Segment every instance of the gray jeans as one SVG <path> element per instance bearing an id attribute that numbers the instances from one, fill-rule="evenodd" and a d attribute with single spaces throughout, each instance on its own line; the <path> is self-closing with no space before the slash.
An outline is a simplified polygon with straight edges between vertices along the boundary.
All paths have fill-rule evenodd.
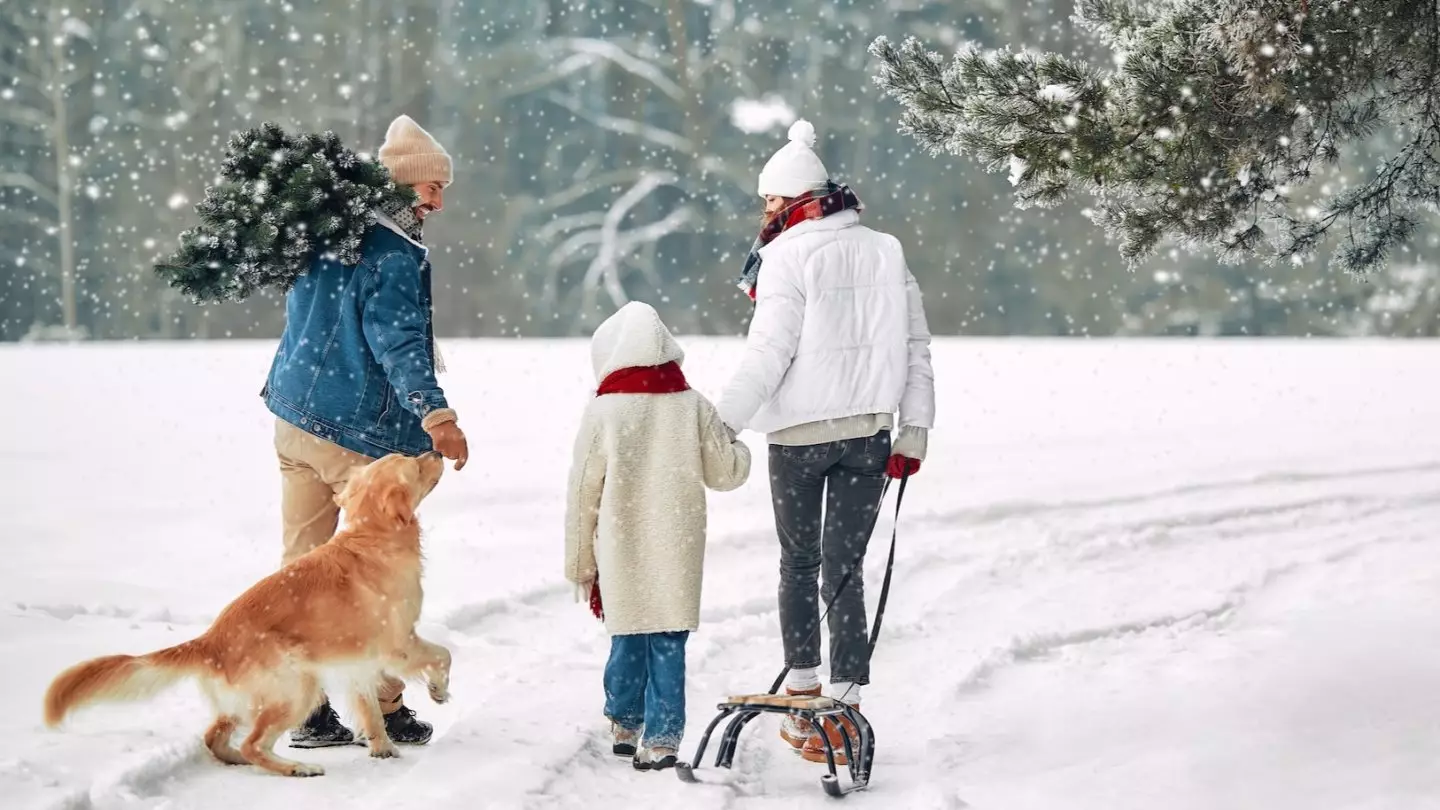
<path id="1" fill-rule="evenodd" d="M 834 595 L 836 586 L 852 565 L 860 564 L 828 615 L 830 683 L 851 682 L 861 685 L 869 684 L 870 656 L 864 599 L 863 558 L 877 519 L 890 449 L 890 432 L 882 431 L 871 437 L 798 447 L 770 445 L 769 466 L 773 506 L 780 547 L 779 613 L 786 663 L 793 668 L 816 668 L 821 662 L 819 637 L 815 631 L 821 607 Z M 823 576 L 817 600 L 817 574 Z"/>

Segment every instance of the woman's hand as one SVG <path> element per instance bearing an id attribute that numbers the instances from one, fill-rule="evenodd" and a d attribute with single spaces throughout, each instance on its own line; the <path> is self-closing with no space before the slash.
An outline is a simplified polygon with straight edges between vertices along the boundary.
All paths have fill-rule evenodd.
<path id="1" fill-rule="evenodd" d="M 892 478 L 897 479 L 909 475 L 917 474 L 921 466 L 921 461 L 897 454 L 890 456 L 887 466 L 887 474 Z"/>

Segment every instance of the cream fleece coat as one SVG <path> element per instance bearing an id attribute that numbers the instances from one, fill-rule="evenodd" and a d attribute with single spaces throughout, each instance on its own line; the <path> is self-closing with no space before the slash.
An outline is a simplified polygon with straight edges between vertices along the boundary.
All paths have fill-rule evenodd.
<path id="1" fill-rule="evenodd" d="M 693 389 L 669 394 L 608 394 L 596 397 L 587 404 L 576 438 L 567 496 L 565 574 L 570 582 L 583 585 L 598 577 L 608 632 L 613 635 L 697 630 L 706 538 L 706 488 L 727 492 L 745 483 L 752 461 L 748 446 L 732 437 L 711 402 Z M 683 361 L 683 352 L 651 306 L 632 301 L 599 326 L 590 345 L 597 384 L 618 369 Z"/>

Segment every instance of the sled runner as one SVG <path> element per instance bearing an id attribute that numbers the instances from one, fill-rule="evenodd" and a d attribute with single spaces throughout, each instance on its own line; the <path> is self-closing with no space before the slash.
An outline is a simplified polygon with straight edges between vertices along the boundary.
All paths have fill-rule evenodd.
<path id="1" fill-rule="evenodd" d="M 836 797 L 867 787 L 873 759 L 874 741 L 869 723 L 858 710 L 842 702 L 827 697 L 764 693 L 730 697 L 719 705 L 720 712 L 708 726 L 699 743 L 693 763 L 680 762 L 676 763 L 677 776 L 684 782 L 699 783 L 693 771 L 699 764 L 712 733 L 724 719 L 731 718 L 723 733 L 714 762 L 715 767 L 731 768 L 739 737 L 745 725 L 763 713 L 788 714 L 810 721 L 819 729 L 821 717 L 836 720 L 846 717 L 857 731 L 858 745 L 852 746 L 850 734 L 841 734 L 850 779 L 848 785 L 842 785 L 837 770 L 834 750 L 828 734 L 819 734 L 825 749 L 828 774 L 822 777 L 822 786 L 829 795 Z"/>
<path id="2" fill-rule="evenodd" d="M 719 712 L 707 727 L 699 742 L 692 762 L 678 761 L 674 769 L 680 780 L 692 784 L 703 783 L 694 772 L 700 765 L 710 738 L 719 725 L 728 718 L 713 763 L 716 768 L 732 768 L 740 735 L 747 724 L 762 714 L 791 715 L 810 722 L 817 731 L 824 748 L 828 773 L 820 779 L 825 792 L 836 799 L 869 786 L 874 756 L 874 739 L 872 726 L 859 710 L 832 697 L 778 694 L 790 667 L 786 666 L 775 680 L 769 692 L 731 696 L 717 706 Z M 887 564 L 869 644 L 872 654 L 879 635 L 894 566 L 897 529 L 893 531 Z M 822 719 L 837 723 L 845 719 L 854 730 L 854 734 L 842 731 L 843 752 L 849 776 L 848 784 L 843 784 L 838 772 L 834 747 L 822 725 Z M 834 603 L 862 562 L 858 560 L 845 573 L 812 632 L 818 632 Z M 895 506 L 896 524 L 908 477 L 908 472 L 901 477 Z M 882 504 L 890 486 L 887 479 L 881 494 Z"/>

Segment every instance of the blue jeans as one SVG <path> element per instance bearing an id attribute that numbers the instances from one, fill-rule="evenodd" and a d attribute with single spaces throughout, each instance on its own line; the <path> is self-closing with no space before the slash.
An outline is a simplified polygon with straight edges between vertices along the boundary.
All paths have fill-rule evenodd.
<path id="1" fill-rule="evenodd" d="M 611 636 L 611 653 L 604 672 L 605 715 L 623 728 L 633 731 L 644 729 L 643 747 L 678 749 L 685 728 L 685 648 L 689 632 L 673 632 Z"/>

